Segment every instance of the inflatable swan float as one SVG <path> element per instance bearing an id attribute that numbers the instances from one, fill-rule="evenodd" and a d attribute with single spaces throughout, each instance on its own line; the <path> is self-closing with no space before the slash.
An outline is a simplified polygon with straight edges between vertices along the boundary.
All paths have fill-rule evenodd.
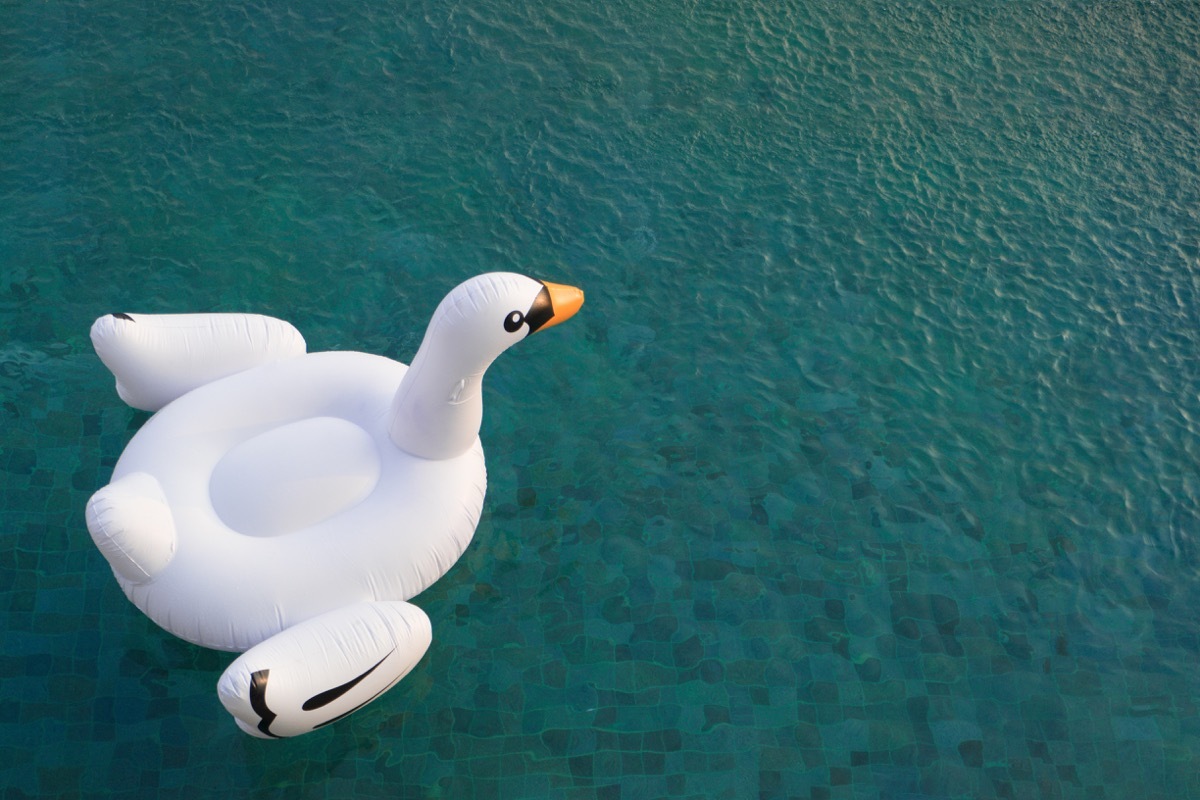
<path id="1" fill-rule="evenodd" d="M 431 624 L 425 613 L 407 601 L 445 574 L 468 546 L 480 517 L 487 480 L 479 439 L 482 376 L 494 358 L 517 341 L 571 317 L 584 302 L 581 290 L 507 273 L 475 276 L 453 290 L 437 307 L 411 367 L 377 356 L 354 352 L 309 353 L 297 329 L 281 320 L 250 314 L 108 315 L 97 320 L 90 331 L 96 352 L 116 377 L 118 395 L 133 407 L 156 412 L 130 442 L 113 470 L 112 482 L 94 494 L 85 510 L 88 529 L 128 598 L 159 626 L 197 645 L 242 653 L 218 680 L 218 697 L 245 732 L 265 739 L 298 735 L 338 720 L 382 694 L 416 666 L 431 642 Z"/>

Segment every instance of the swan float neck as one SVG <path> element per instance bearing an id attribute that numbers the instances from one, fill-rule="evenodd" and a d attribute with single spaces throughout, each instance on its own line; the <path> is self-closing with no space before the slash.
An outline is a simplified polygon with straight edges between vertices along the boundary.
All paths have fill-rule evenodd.
<path id="1" fill-rule="evenodd" d="M 477 440 L 482 418 L 481 386 L 484 373 L 500 353 L 533 333 L 570 318 L 583 303 L 583 292 L 574 287 L 537 281 L 515 273 L 490 273 L 464 282 L 444 298 L 433 315 L 417 353 L 398 388 L 392 404 L 389 434 L 394 444 L 410 454 L 427 459 L 449 459 L 464 454 Z"/>

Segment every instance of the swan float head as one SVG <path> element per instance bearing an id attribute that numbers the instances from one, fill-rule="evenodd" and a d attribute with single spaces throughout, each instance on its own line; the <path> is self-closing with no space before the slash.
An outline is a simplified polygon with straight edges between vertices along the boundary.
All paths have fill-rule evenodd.
<path id="1" fill-rule="evenodd" d="M 390 432 L 393 443 L 411 454 L 430 459 L 454 458 L 467 450 L 478 435 L 482 413 L 480 391 L 483 373 L 503 351 L 534 333 L 553 326 L 573 316 L 585 299 L 581 290 L 575 287 L 539 281 L 514 273 L 490 273 L 467 280 L 448 294 L 435 311 L 416 356 L 396 395 Z"/>
<path id="2" fill-rule="evenodd" d="M 482 374 L 510 346 L 573 316 L 584 302 L 581 290 L 505 272 L 473 277 L 452 290 L 435 310 L 411 367 L 377 355 L 344 351 L 308 354 L 300 332 L 284 321 L 250 314 L 106 315 L 92 326 L 95 349 L 116 377 L 119 395 L 131 406 L 157 412 L 130 441 L 113 471 L 112 482 L 95 493 L 86 508 L 88 529 L 129 599 L 163 628 L 198 645 L 242 653 L 219 680 L 218 696 L 246 733 L 267 738 L 296 735 L 331 723 L 376 698 L 417 665 L 431 641 L 431 624 L 423 610 L 408 602 L 448 571 L 470 544 L 483 507 L 487 475 L 479 435 Z"/>

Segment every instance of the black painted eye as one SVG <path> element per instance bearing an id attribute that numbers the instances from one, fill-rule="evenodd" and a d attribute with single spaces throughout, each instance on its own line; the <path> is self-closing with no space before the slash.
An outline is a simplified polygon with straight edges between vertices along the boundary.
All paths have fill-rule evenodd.
<path id="1" fill-rule="evenodd" d="M 520 311 L 514 310 L 505 318 L 504 327 L 507 332 L 512 333 L 518 331 L 524 323 L 525 319 L 524 315 Z"/>

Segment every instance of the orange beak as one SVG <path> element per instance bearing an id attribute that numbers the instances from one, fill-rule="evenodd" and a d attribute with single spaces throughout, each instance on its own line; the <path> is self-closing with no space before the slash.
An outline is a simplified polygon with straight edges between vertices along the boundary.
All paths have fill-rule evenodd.
<path id="1" fill-rule="evenodd" d="M 558 284 L 542 281 L 550 294 L 553 316 L 543 324 L 540 328 L 548 328 L 558 324 L 572 317 L 580 308 L 584 301 L 584 294 L 582 290 L 573 286 Z"/>

